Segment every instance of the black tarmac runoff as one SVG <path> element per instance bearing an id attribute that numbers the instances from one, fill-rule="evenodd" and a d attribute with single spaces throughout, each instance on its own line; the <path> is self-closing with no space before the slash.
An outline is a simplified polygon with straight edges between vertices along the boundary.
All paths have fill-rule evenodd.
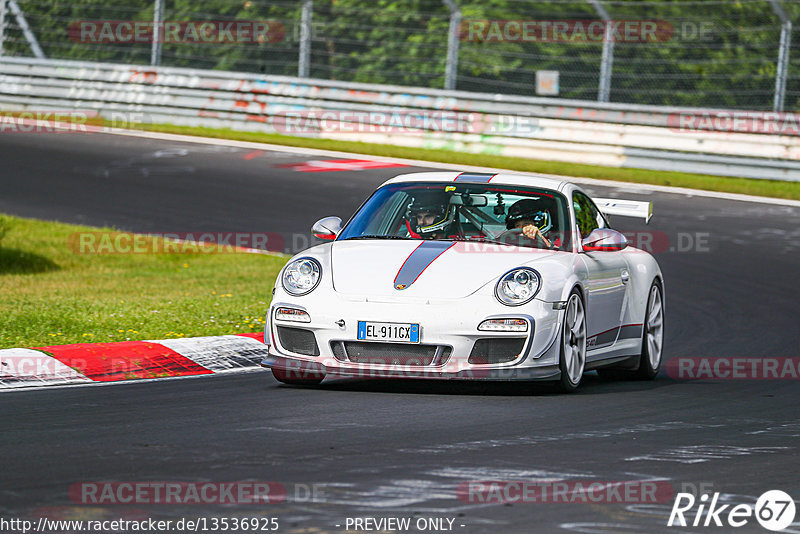
<path id="1" fill-rule="evenodd" d="M 336 379 L 311 388 L 280 385 L 266 369 L 250 373 L 84 387 L 49 388 L 0 393 L 0 518 L 205 520 L 208 532 L 219 519 L 277 518 L 280 532 L 668 532 L 729 532 L 732 527 L 667 527 L 677 493 L 719 495 L 718 505 L 754 504 L 765 491 L 777 489 L 800 498 L 797 463 L 800 440 L 800 376 L 760 380 L 695 380 L 663 372 L 653 382 L 603 380 L 591 371 L 576 394 L 558 394 L 544 385 Z M 143 232 L 245 231 L 307 234 L 314 221 L 329 214 L 347 218 L 385 178 L 426 168 L 403 167 L 346 171 L 301 172 L 296 165 L 329 157 L 102 134 L 8 134 L 0 137 L 0 213 Z M 632 219 L 613 219 L 622 232 L 648 230 L 662 236 L 656 255 L 664 274 L 666 290 L 666 358 L 725 358 L 750 361 L 771 358 L 797 363 L 800 344 L 800 207 L 591 185 L 585 188 L 596 196 L 651 200 L 656 211 L 649 227 Z M 87 503 L 76 493 L 88 483 L 268 483 L 286 493 L 269 503 L 207 504 Z M 619 483 L 660 490 L 655 500 L 604 492 L 601 499 L 521 499 L 469 491 L 490 480 L 504 487 L 549 481 L 610 486 Z M 753 517 L 739 532 L 765 532 Z M 787 531 L 800 532 L 798 521 Z"/>

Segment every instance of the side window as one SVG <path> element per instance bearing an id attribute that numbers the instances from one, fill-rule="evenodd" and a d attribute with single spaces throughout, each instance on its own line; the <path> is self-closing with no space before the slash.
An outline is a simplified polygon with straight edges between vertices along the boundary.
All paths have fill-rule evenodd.
<path id="1" fill-rule="evenodd" d="M 578 192 L 573 193 L 573 203 L 577 224 L 582 238 L 586 238 L 592 231 L 598 228 L 607 227 L 603 217 L 592 202 L 585 194 Z"/>

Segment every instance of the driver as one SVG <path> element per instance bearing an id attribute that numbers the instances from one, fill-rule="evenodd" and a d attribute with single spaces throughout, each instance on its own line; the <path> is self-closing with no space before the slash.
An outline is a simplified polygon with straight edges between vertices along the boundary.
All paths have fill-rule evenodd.
<path id="1" fill-rule="evenodd" d="M 438 239 L 446 237 L 447 231 L 451 226 L 453 217 L 450 216 L 449 195 L 438 192 L 423 192 L 416 195 L 407 210 L 405 224 L 410 236 L 419 239 Z"/>
<path id="2" fill-rule="evenodd" d="M 510 207 L 506 219 L 507 231 L 500 237 L 511 238 L 513 230 L 521 230 L 521 234 L 534 241 L 539 240 L 548 248 L 559 248 L 561 243 L 560 238 L 550 236 L 553 229 L 552 217 L 549 209 L 551 202 L 541 197 L 540 199 L 523 199 L 516 202 Z"/>

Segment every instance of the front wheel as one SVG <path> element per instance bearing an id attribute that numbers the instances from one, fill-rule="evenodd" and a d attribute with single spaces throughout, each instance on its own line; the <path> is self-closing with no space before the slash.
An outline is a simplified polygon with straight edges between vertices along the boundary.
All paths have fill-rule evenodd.
<path id="1" fill-rule="evenodd" d="M 636 372 L 638 378 L 649 380 L 655 378 L 659 371 L 662 361 L 664 334 L 663 289 L 657 279 L 652 284 L 649 295 L 643 327 L 643 337 L 639 368 Z"/>
<path id="2" fill-rule="evenodd" d="M 289 370 L 282 368 L 273 367 L 271 370 L 274 378 L 280 382 L 290 385 L 296 385 L 311 386 L 320 384 L 326 375 L 323 374 L 299 370 Z"/>
<path id="3" fill-rule="evenodd" d="M 577 290 L 573 290 L 567 302 L 562 329 L 559 365 L 561 375 L 557 385 L 564 392 L 574 391 L 580 384 L 584 372 L 586 360 L 586 343 L 587 339 L 586 328 L 586 319 L 583 302 Z"/>

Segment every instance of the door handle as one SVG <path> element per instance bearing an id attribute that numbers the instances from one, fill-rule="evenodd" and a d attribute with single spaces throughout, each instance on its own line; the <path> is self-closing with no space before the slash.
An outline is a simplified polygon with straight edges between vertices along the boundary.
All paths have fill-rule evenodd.
<path id="1" fill-rule="evenodd" d="M 623 269 L 621 272 L 621 279 L 623 283 L 628 283 L 630 279 L 630 275 L 627 269 Z"/>

